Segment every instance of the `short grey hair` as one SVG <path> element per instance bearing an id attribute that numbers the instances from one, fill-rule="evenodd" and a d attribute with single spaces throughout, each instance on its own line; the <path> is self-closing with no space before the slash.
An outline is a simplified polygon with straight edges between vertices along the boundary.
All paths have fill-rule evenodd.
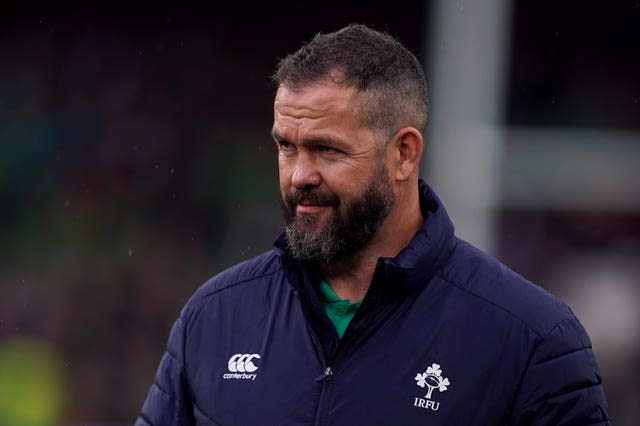
<path id="1" fill-rule="evenodd" d="M 360 24 L 351 24 L 335 32 L 325 34 L 319 33 L 309 42 L 280 61 L 271 79 L 279 86 L 283 85 L 295 91 L 324 78 L 330 78 L 335 82 L 355 88 L 358 94 L 357 111 L 362 124 L 378 133 L 387 140 L 403 127 L 414 127 L 423 134 L 426 128 L 429 107 L 426 83 L 422 67 L 416 57 L 396 39 L 390 35 Z"/>

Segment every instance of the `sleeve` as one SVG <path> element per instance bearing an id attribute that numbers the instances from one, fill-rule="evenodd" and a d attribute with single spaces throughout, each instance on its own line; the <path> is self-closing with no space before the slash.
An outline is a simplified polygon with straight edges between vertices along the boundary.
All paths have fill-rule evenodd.
<path id="1" fill-rule="evenodd" d="M 514 426 L 603 425 L 610 425 L 607 405 L 602 387 L 601 375 L 586 332 L 577 319 L 573 317 L 560 322 L 548 333 L 534 351 L 522 379 L 516 396 L 510 424 Z"/>
<path id="2" fill-rule="evenodd" d="M 193 411 L 190 407 L 191 400 L 185 373 L 184 360 L 185 322 L 182 315 L 174 324 L 170 333 L 167 349 L 162 358 L 153 384 L 152 384 L 135 425 L 139 426 L 178 425 L 194 425 Z"/>

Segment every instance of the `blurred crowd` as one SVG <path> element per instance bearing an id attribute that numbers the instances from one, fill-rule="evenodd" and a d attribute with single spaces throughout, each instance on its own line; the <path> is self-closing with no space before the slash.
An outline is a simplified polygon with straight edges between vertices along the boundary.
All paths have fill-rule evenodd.
<path id="1" fill-rule="evenodd" d="M 194 57 L 192 50 L 205 49 L 206 39 L 176 40 L 173 46 L 131 46 L 123 38 L 89 35 L 68 43 L 57 43 L 45 30 L 30 32 L 17 43 L 5 43 L 0 49 L 4 60 L 0 66 L 0 317 L 0 424 L 87 424 L 109 422 L 128 424 L 134 419 L 151 384 L 171 326 L 189 295 L 204 281 L 227 265 L 268 248 L 279 226 L 275 153 L 269 138 L 269 127 L 252 118 L 239 128 L 236 108 L 218 104 L 226 99 L 221 59 L 212 53 L 199 56 L 181 77 L 185 63 L 169 64 L 177 58 Z M 154 67 L 162 68 L 162 75 L 154 75 Z M 213 82 L 200 74 L 210 71 Z M 270 120 L 268 107 L 262 120 Z M 42 397 L 32 395 L 37 388 Z"/>

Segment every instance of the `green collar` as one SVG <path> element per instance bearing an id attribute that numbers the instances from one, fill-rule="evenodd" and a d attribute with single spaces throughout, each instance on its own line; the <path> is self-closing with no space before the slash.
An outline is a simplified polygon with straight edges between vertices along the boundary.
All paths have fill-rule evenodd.
<path id="1" fill-rule="evenodd" d="M 326 280 L 318 273 L 318 282 L 317 286 L 319 294 L 319 297 L 329 318 L 335 327 L 339 337 L 341 338 L 362 302 L 360 301 L 352 303 L 348 300 L 340 298 L 334 291 Z"/>

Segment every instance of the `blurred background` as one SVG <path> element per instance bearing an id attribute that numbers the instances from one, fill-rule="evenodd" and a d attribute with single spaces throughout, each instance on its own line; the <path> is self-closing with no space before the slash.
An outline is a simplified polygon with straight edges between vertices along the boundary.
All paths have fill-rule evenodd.
<path id="1" fill-rule="evenodd" d="M 640 142 L 640 1 L 599 1 L 433 0 L 304 4 L 290 1 L 243 4 L 135 2 L 3 3 L 0 12 L 0 425 L 132 425 L 153 380 L 171 325 L 189 296 L 208 278 L 232 264 L 269 249 L 280 228 L 275 147 L 269 138 L 275 89 L 268 79 L 277 61 L 319 31 L 328 32 L 352 22 L 366 23 L 397 37 L 424 63 L 433 105 L 422 174 L 439 193 L 455 222 L 459 236 L 470 240 L 528 278 L 558 295 L 573 308 L 589 332 L 603 373 L 611 413 L 616 425 L 636 425 L 640 416 Z"/>

